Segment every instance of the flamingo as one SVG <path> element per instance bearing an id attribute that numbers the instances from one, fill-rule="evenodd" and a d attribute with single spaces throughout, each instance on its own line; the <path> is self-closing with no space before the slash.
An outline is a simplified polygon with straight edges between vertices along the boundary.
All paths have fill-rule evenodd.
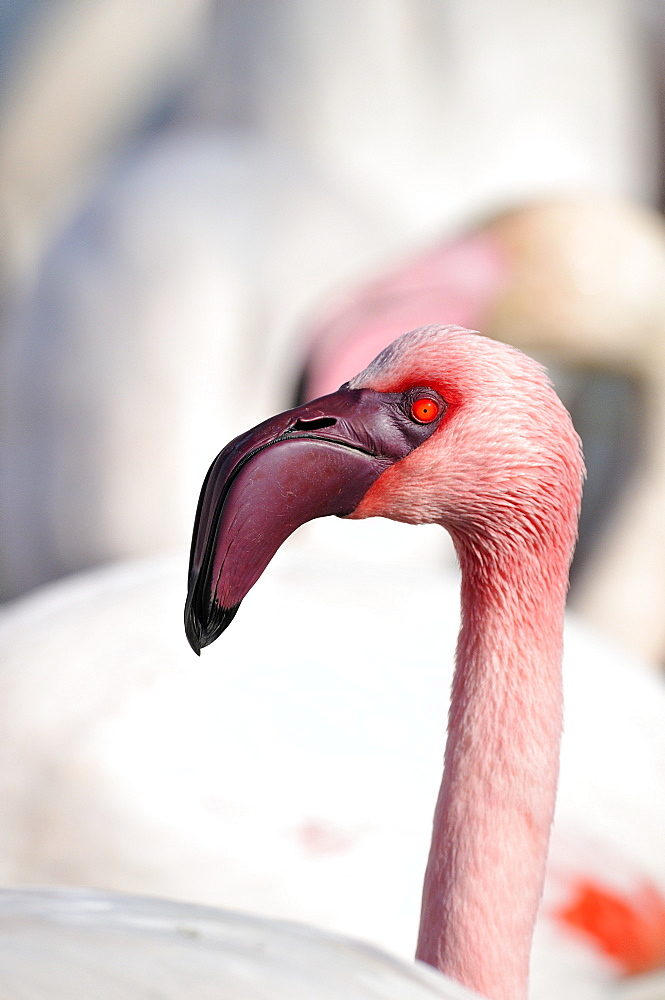
<path id="1" fill-rule="evenodd" d="M 562 713 L 561 674 L 563 614 L 579 513 L 583 467 L 580 443 L 568 415 L 539 366 L 520 352 L 460 328 L 431 326 L 403 335 L 336 393 L 277 416 L 235 439 L 214 461 L 202 489 L 193 535 L 185 623 L 188 640 L 197 654 L 221 634 L 281 543 L 305 520 L 331 514 L 357 518 L 384 516 L 410 523 L 442 523 L 452 536 L 461 568 L 462 622 L 457 649 L 444 768 L 425 879 L 417 956 L 467 986 L 497 1000 L 526 998 L 532 935 L 541 894 L 556 793 Z"/>
<path id="2" fill-rule="evenodd" d="M 363 939 L 404 958 L 413 954 L 419 906 L 418 887 L 426 857 L 458 618 L 457 572 L 439 557 L 446 535 L 437 524 L 413 527 L 381 518 L 347 521 L 323 517 L 298 529 L 251 593 L 255 614 L 263 625 L 248 644 L 242 630 L 230 629 L 193 672 L 186 644 L 177 633 L 185 553 L 163 559 L 137 560 L 70 577 L 0 610 L 0 786 L 5 821 L 0 826 L 0 876 L 5 884 L 80 885 L 171 897 L 294 920 Z M 580 914 L 579 889 L 592 882 L 632 906 L 643 880 L 665 888 L 662 837 L 665 815 L 665 692 L 652 667 L 625 653 L 568 615 L 564 664 L 566 711 L 558 801 L 546 886 L 532 951 L 531 994 L 534 1000 L 602 1000 L 622 989 L 618 977 L 634 968 L 635 933 L 620 954 L 597 925 L 598 907 L 586 907 L 585 936 L 576 941 L 557 915 Z M 298 642 L 290 642 L 285 607 L 299 609 Z M 644 955 L 659 929 L 646 927 Z M 636 920 L 635 932 L 647 923 L 652 906 Z"/>

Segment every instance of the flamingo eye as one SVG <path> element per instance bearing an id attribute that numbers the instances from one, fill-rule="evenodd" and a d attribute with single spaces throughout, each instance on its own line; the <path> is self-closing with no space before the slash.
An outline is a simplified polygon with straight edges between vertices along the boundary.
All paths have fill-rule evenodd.
<path id="1" fill-rule="evenodd" d="M 413 419 L 420 423 L 431 423 L 438 415 L 440 411 L 440 405 L 438 401 L 429 396 L 420 396 L 413 401 L 411 405 L 410 412 Z"/>

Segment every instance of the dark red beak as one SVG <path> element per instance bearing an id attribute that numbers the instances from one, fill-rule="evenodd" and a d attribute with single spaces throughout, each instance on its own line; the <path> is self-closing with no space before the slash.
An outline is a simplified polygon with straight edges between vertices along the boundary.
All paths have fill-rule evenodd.
<path id="1" fill-rule="evenodd" d="M 380 393 L 370 389 L 353 390 L 342 387 L 339 391 L 273 417 L 233 440 L 215 459 L 203 484 L 194 526 L 189 569 L 189 587 L 185 610 L 185 630 L 190 644 L 196 653 L 214 641 L 231 622 L 240 604 L 285 539 L 305 521 L 332 514 L 343 516 L 352 513 L 370 487 L 388 467 L 406 456 L 433 432 L 437 423 L 425 425 L 413 421 L 409 414 L 410 390 L 405 393 Z"/>

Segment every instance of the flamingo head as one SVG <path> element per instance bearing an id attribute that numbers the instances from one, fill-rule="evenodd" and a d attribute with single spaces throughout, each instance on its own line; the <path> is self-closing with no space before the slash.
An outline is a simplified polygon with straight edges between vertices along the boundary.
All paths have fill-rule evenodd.
<path id="1" fill-rule="evenodd" d="M 235 615 L 239 605 L 284 540 L 303 522 L 330 514 L 353 518 L 380 516 L 412 523 L 440 523 L 450 531 L 461 555 L 470 547 L 487 562 L 500 552 L 523 548 L 561 550 L 569 560 L 575 538 L 582 470 L 579 440 L 542 367 L 516 349 L 457 327 L 428 326 L 404 335 L 388 347 L 361 373 L 337 391 L 274 417 L 233 440 L 215 459 L 203 485 L 193 533 L 185 623 L 188 640 L 197 653 L 221 634 Z"/>

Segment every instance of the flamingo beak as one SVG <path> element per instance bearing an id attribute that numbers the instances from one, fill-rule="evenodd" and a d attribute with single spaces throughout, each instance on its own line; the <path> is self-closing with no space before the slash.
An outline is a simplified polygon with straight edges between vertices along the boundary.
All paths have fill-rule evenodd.
<path id="1" fill-rule="evenodd" d="M 300 525 L 319 516 L 351 514 L 371 486 L 388 467 L 408 454 L 421 442 L 424 432 L 405 416 L 402 395 L 343 387 L 338 391 L 269 419 L 231 441 L 215 459 L 203 484 L 196 516 L 190 556 L 189 587 L 185 610 L 185 630 L 190 644 L 197 654 L 223 632 L 235 615 L 240 604 L 285 539 Z"/>

